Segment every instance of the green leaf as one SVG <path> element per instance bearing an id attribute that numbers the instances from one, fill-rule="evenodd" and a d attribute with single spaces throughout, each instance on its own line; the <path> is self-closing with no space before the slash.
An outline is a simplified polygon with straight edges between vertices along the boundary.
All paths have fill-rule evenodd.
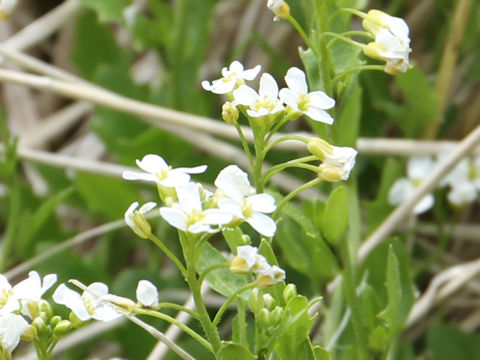
<path id="1" fill-rule="evenodd" d="M 229 297 L 242 287 L 248 283 L 247 276 L 244 276 L 232 273 L 228 268 L 222 268 L 211 271 L 206 277 L 206 280 L 209 284 L 211 288 L 224 296 Z M 208 243 L 206 243 L 203 247 L 202 251 L 197 264 L 197 270 L 200 274 L 209 268 L 213 266 L 227 261 L 221 253 Z"/>
<path id="2" fill-rule="evenodd" d="M 312 349 L 314 350 L 315 358 L 317 360 L 331 360 L 331 357 L 329 352 L 325 349 L 317 345 Z"/>
<path id="3" fill-rule="evenodd" d="M 463 332 L 449 324 L 440 324 L 431 329 L 430 330 L 427 335 L 427 344 L 429 351 L 433 355 L 432 359 L 439 360 L 469 360 L 478 359 L 480 352 L 480 335 L 476 334 L 468 334 Z"/>
<path id="4" fill-rule="evenodd" d="M 227 243 L 229 247 L 231 252 L 235 254 L 238 246 L 247 245 L 248 243 L 247 238 L 246 240 L 245 236 L 239 227 L 235 227 L 237 228 L 229 229 L 224 229 L 222 232 L 223 236 Z"/>
<path id="5" fill-rule="evenodd" d="M 90 8 L 96 12 L 98 16 L 100 21 L 104 22 L 113 21 L 119 21 L 123 19 L 123 10 L 132 3 L 130 0 L 79 0 L 83 5 Z"/>
<path id="6" fill-rule="evenodd" d="M 348 86 L 343 93 L 342 97 L 342 101 L 339 108 L 337 117 L 334 124 L 335 144 L 339 146 L 355 146 L 359 131 L 362 112 L 362 96 L 363 92 L 358 81 L 358 77 L 356 77 L 350 81 Z"/>
<path id="7" fill-rule="evenodd" d="M 405 102 L 405 104 L 398 113 L 396 112 L 391 114 L 394 118 L 398 127 L 404 132 L 407 137 L 416 137 L 421 133 L 430 122 L 438 118 L 439 114 L 439 99 L 433 87 L 429 82 L 425 74 L 417 67 L 414 67 L 408 71 L 395 77 L 397 83 L 402 91 Z"/>
<path id="8" fill-rule="evenodd" d="M 223 343 L 219 350 L 217 358 L 220 360 L 254 360 L 256 359 L 250 351 L 244 346 L 237 343 L 227 342 Z"/>
<path id="9" fill-rule="evenodd" d="M 345 233 L 348 225 L 348 205 L 347 192 L 344 186 L 340 186 L 333 191 L 330 195 L 324 212 L 322 229 L 325 237 L 332 245 L 337 246 Z"/>

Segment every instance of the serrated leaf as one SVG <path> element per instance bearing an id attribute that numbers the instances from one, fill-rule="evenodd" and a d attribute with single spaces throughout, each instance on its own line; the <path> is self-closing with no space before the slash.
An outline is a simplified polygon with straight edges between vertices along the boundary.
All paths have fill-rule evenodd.
<path id="1" fill-rule="evenodd" d="M 236 343 L 229 342 L 227 343 L 223 343 L 219 350 L 217 358 L 220 360 L 240 360 L 238 359 L 247 360 L 254 360 L 256 359 L 250 351 L 244 346 L 240 344 Z"/>
<path id="2" fill-rule="evenodd" d="M 346 189 L 342 186 L 340 186 L 331 193 L 327 202 L 324 213 L 322 230 L 325 237 L 332 245 L 337 246 L 344 235 L 348 225 L 348 201 Z"/>

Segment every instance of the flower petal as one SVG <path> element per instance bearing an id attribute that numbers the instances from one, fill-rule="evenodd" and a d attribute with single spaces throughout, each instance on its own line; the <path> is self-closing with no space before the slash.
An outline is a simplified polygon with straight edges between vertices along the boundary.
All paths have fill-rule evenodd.
<path id="1" fill-rule="evenodd" d="M 285 80 L 288 86 L 294 93 L 299 94 L 307 94 L 308 90 L 305 73 L 297 67 L 293 67 L 288 70 L 286 75 Z"/>
<path id="2" fill-rule="evenodd" d="M 188 216 L 182 211 L 175 208 L 163 207 L 159 209 L 160 213 L 160 214 L 165 221 L 172 226 L 182 231 L 186 231 L 187 230 L 187 226 Z"/>
<path id="3" fill-rule="evenodd" d="M 273 77 L 273 76 L 267 73 L 263 73 L 260 79 L 259 92 L 259 96 L 262 97 L 268 97 L 273 100 L 277 99 L 279 91 L 277 82 L 276 81 Z"/>
<path id="4" fill-rule="evenodd" d="M 267 213 L 271 213 L 276 210 L 275 200 L 271 195 L 264 193 L 260 193 L 262 194 L 258 194 L 252 195 L 247 198 L 247 202 L 251 205 L 253 211 L 258 212 Z"/>
<path id="5" fill-rule="evenodd" d="M 136 292 L 136 296 L 139 303 L 146 307 L 154 307 L 158 305 L 158 290 L 154 284 L 147 280 L 140 280 L 137 286 Z"/>
<path id="6" fill-rule="evenodd" d="M 264 214 L 258 212 L 247 218 L 246 217 L 246 222 L 250 224 L 257 232 L 266 237 L 273 237 L 276 231 L 276 224 L 274 220 L 268 216 Z"/>

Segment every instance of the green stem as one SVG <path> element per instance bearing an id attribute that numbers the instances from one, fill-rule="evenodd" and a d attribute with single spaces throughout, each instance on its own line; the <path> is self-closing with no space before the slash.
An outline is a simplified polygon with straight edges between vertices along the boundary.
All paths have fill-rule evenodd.
<path id="1" fill-rule="evenodd" d="M 238 123 L 234 125 L 236 129 L 238 134 L 241 141 L 242 146 L 248 158 L 250 165 L 250 166 L 253 170 L 254 166 L 254 160 L 248 143 L 239 124 Z"/>
<path id="2" fill-rule="evenodd" d="M 206 276 L 212 271 L 217 269 L 226 268 L 230 266 L 230 263 L 228 262 L 223 262 L 225 263 L 220 263 L 212 266 L 206 269 L 200 276 L 198 282 L 199 282 L 201 286 Z"/>
<path id="3" fill-rule="evenodd" d="M 263 153 L 263 157 L 265 158 L 266 154 L 275 146 L 282 142 L 290 140 L 297 140 L 306 143 L 308 143 L 309 139 L 301 136 L 295 135 L 290 135 L 288 136 L 284 136 L 280 138 L 279 138 L 265 146 Z"/>
<path id="4" fill-rule="evenodd" d="M 149 237 L 149 239 L 153 242 L 171 259 L 179 269 L 181 272 L 183 277 L 185 278 L 187 274 L 186 270 L 184 266 L 178 258 L 166 247 L 164 243 L 160 240 L 152 233 L 151 233 Z"/>
<path id="5" fill-rule="evenodd" d="M 321 39 L 325 36 L 329 36 L 333 37 L 338 40 L 346 43 L 355 47 L 357 47 L 363 49 L 363 48 L 365 45 L 356 41 L 353 40 L 343 35 L 332 32 L 324 32 L 320 35 L 320 39 Z M 330 46 L 331 45 L 327 45 L 327 50 Z"/>
<path id="6" fill-rule="evenodd" d="M 328 26 L 333 20 L 333 19 L 342 14 L 346 13 L 356 15 L 363 19 L 366 18 L 367 14 L 358 10 L 350 8 L 342 8 L 338 10 L 337 10 L 330 15 L 328 19 Z"/>
<path id="7" fill-rule="evenodd" d="M 354 67 L 350 68 L 339 74 L 332 79 L 332 84 L 334 84 L 339 80 L 350 73 L 355 72 L 367 70 L 373 70 L 385 72 L 385 66 L 383 65 L 361 65 L 363 66 Z"/>
<path id="8" fill-rule="evenodd" d="M 275 166 L 275 170 L 273 166 L 268 172 L 264 174 L 264 178 L 263 179 L 264 183 L 267 183 L 270 178 L 279 172 L 280 172 L 288 168 L 300 168 L 312 171 L 316 174 L 318 173 L 318 166 L 313 165 L 309 164 L 299 163 L 294 163 L 292 164 L 280 164 Z"/>
<path id="9" fill-rule="evenodd" d="M 256 193 L 263 193 L 264 187 L 262 180 L 262 168 L 264 157 L 263 159 L 263 154 L 264 144 L 263 137 L 257 136 L 256 135 L 254 144 L 255 150 L 255 163 L 253 169 L 253 174 L 254 182 L 256 189 Z"/>
<path id="10" fill-rule="evenodd" d="M 138 309 L 134 309 L 134 313 L 138 314 L 151 316 L 168 322 L 179 327 L 181 329 L 186 333 L 196 340 L 202 345 L 208 349 L 208 350 L 213 352 L 213 349 L 209 342 L 189 327 L 180 321 L 170 316 L 163 313 L 151 310 Z"/>
<path id="11" fill-rule="evenodd" d="M 235 301 L 236 299 L 241 293 L 253 288 L 257 286 L 258 285 L 256 281 L 246 285 L 238 290 L 228 298 L 226 302 L 221 306 L 216 315 L 213 321 L 213 325 L 217 326 L 221 319 L 221 318 L 226 310 L 227 310 L 229 305 Z"/>
<path id="12" fill-rule="evenodd" d="M 312 180 L 299 187 L 291 192 L 286 196 L 285 196 L 279 204 L 275 212 L 273 213 L 272 218 L 276 219 L 278 216 L 282 208 L 292 199 L 296 196 L 303 191 L 320 183 L 322 180 L 318 178 L 316 178 Z"/>
<path id="13" fill-rule="evenodd" d="M 366 332 L 362 321 L 361 310 L 356 292 L 354 270 L 351 258 L 348 237 L 345 236 L 341 241 L 341 253 L 344 265 L 344 270 L 342 283 L 344 288 L 346 299 L 352 313 L 352 323 L 356 341 L 357 354 L 359 360 L 366 360 L 370 359 L 367 349 L 367 343 Z"/>
<path id="14" fill-rule="evenodd" d="M 344 37 L 347 36 L 361 36 L 365 37 L 369 39 L 374 39 L 374 38 L 370 33 L 363 31 L 349 31 L 341 34 L 340 35 Z M 340 40 L 338 37 L 335 37 L 335 38 L 331 40 L 327 46 L 328 49 L 331 49 L 334 44 Z"/>
<path id="15" fill-rule="evenodd" d="M 287 18 L 287 19 L 297 31 L 300 34 L 302 38 L 318 59 L 320 57 L 316 49 L 316 48 L 307 35 L 303 29 L 295 19 L 290 15 Z"/>
<path id="16" fill-rule="evenodd" d="M 196 312 L 189 309 L 183 306 L 173 303 L 166 302 L 162 302 L 157 305 L 154 310 L 157 311 L 162 310 L 160 309 L 168 308 L 187 313 L 193 317 L 198 320 L 200 316 Z"/>

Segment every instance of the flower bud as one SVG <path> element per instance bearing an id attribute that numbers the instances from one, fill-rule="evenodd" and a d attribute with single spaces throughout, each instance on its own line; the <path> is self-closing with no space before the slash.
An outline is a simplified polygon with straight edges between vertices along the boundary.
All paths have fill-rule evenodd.
<path id="1" fill-rule="evenodd" d="M 139 210 L 136 210 L 139 204 L 138 202 L 134 202 L 127 210 L 124 215 L 125 223 L 140 237 L 145 239 L 149 237 L 151 233 L 151 227 L 144 215 L 144 214 L 152 209 L 156 204 L 152 202 L 145 203 Z"/>
<path id="2" fill-rule="evenodd" d="M 46 324 L 44 320 L 41 315 L 40 316 L 35 318 L 32 322 L 32 325 L 35 327 L 39 337 L 48 337 L 50 334 L 50 330 L 48 326 Z M 45 313 L 40 313 L 43 314 Z"/>
<path id="3" fill-rule="evenodd" d="M 307 150 L 313 155 L 317 156 L 322 161 L 331 154 L 333 153 L 334 147 L 326 141 L 320 138 L 315 137 L 315 138 L 310 139 L 307 144 Z"/>
<path id="4" fill-rule="evenodd" d="M 233 124 L 233 125 L 237 124 L 239 116 L 239 111 L 237 107 L 231 102 L 225 102 L 222 107 L 222 117 L 225 122 L 229 124 Z"/>
<path id="5" fill-rule="evenodd" d="M 86 323 L 82 321 L 72 312 L 70 312 L 69 317 L 70 322 L 71 322 L 73 327 L 75 328 L 79 328 L 83 326 Z"/>
<path id="6" fill-rule="evenodd" d="M 251 269 L 248 265 L 246 260 L 245 259 L 238 256 L 235 256 L 232 260 L 230 266 L 231 273 L 232 272 L 238 274 L 244 274 L 249 273 Z"/>
<path id="7" fill-rule="evenodd" d="M 288 4 L 283 0 L 268 0 L 267 6 L 275 15 L 274 21 L 278 21 L 280 19 L 287 19 L 290 14 L 290 8 Z"/>
<path id="8" fill-rule="evenodd" d="M 288 303 L 288 301 L 297 295 L 297 290 L 295 285 L 293 284 L 288 284 L 285 288 L 283 292 L 283 296 L 286 303 Z"/>
<path id="9" fill-rule="evenodd" d="M 62 320 L 54 327 L 53 331 L 54 335 L 59 337 L 64 335 L 68 333 L 71 329 L 72 328 L 72 324 L 70 321 L 66 320 Z"/>
<path id="10" fill-rule="evenodd" d="M 32 301 L 27 303 L 27 308 L 29 312 L 32 319 L 38 317 L 39 315 L 39 303 L 35 301 Z"/>
<path id="11" fill-rule="evenodd" d="M 341 174 L 338 169 L 338 168 L 330 164 L 324 164 L 326 163 L 319 165 L 319 169 L 318 174 L 319 178 L 325 181 L 333 183 L 342 180 L 342 178 Z"/>
<path id="12" fill-rule="evenodd" d="M 263 295 L 264 307 L 266 308 L 270 311 L 274 309 L 276 305 L 276 302 L 274 298 L 269 294 L 265 294 Z"/>
<path id="13" fill-rule="evenodd" d="M 262 308 L 264 304 L 263 303 L 263 298 L 260 294 L 260 292 L 258 288 L 254 288 L 251 292 L 248 301 L 249 307 L 251 308 L 254 313 L 255 311 L 255 309 Z"/>
<path id="14" fill-rule="evenodd" d="M 25 341 L 32 341 L 36 338 L 38 334 L 37 329 L 34 325 L 29 325 L 29 326 L 25 332 L 21 335 L 21 339 Z"/>
<path id="15" fill-rule="evenodd" d="M 57 315 L 56 315 L 52 317 L 50 321 L 50 326 L 54 328 L 61 320 L 62 322 L 62 320 L 61 316 Z"/>
<path id="16" fill-rule="evenodd" d="M 261 309 L 259 314 L 258 317 L 258 323 L 259 327 L 263 328 L 267 328 L 269 327 L 270 319 L 270 313 L 266 308 L 262 308 L 264 309 Z"/>
<path id="17" fill-rule="evenodd" d="M 40 300 L 38 303 L 38 307 L 41 313 L 43 312 L 45 317 L 44 321 L 45 320 L 48 322 L 50 322 L 50 320 L 53 315 L 53 311 L 51 306 L 49 302 L 45 300 Z"/>
<path id="18" fill-rule="evenodd" d="M 283 308 L 276 306 L 270 313 L 269 321 L 269 325 L 272 327 L 277 327 L 279 324 L 281 320 L 283 312 Z"/>

